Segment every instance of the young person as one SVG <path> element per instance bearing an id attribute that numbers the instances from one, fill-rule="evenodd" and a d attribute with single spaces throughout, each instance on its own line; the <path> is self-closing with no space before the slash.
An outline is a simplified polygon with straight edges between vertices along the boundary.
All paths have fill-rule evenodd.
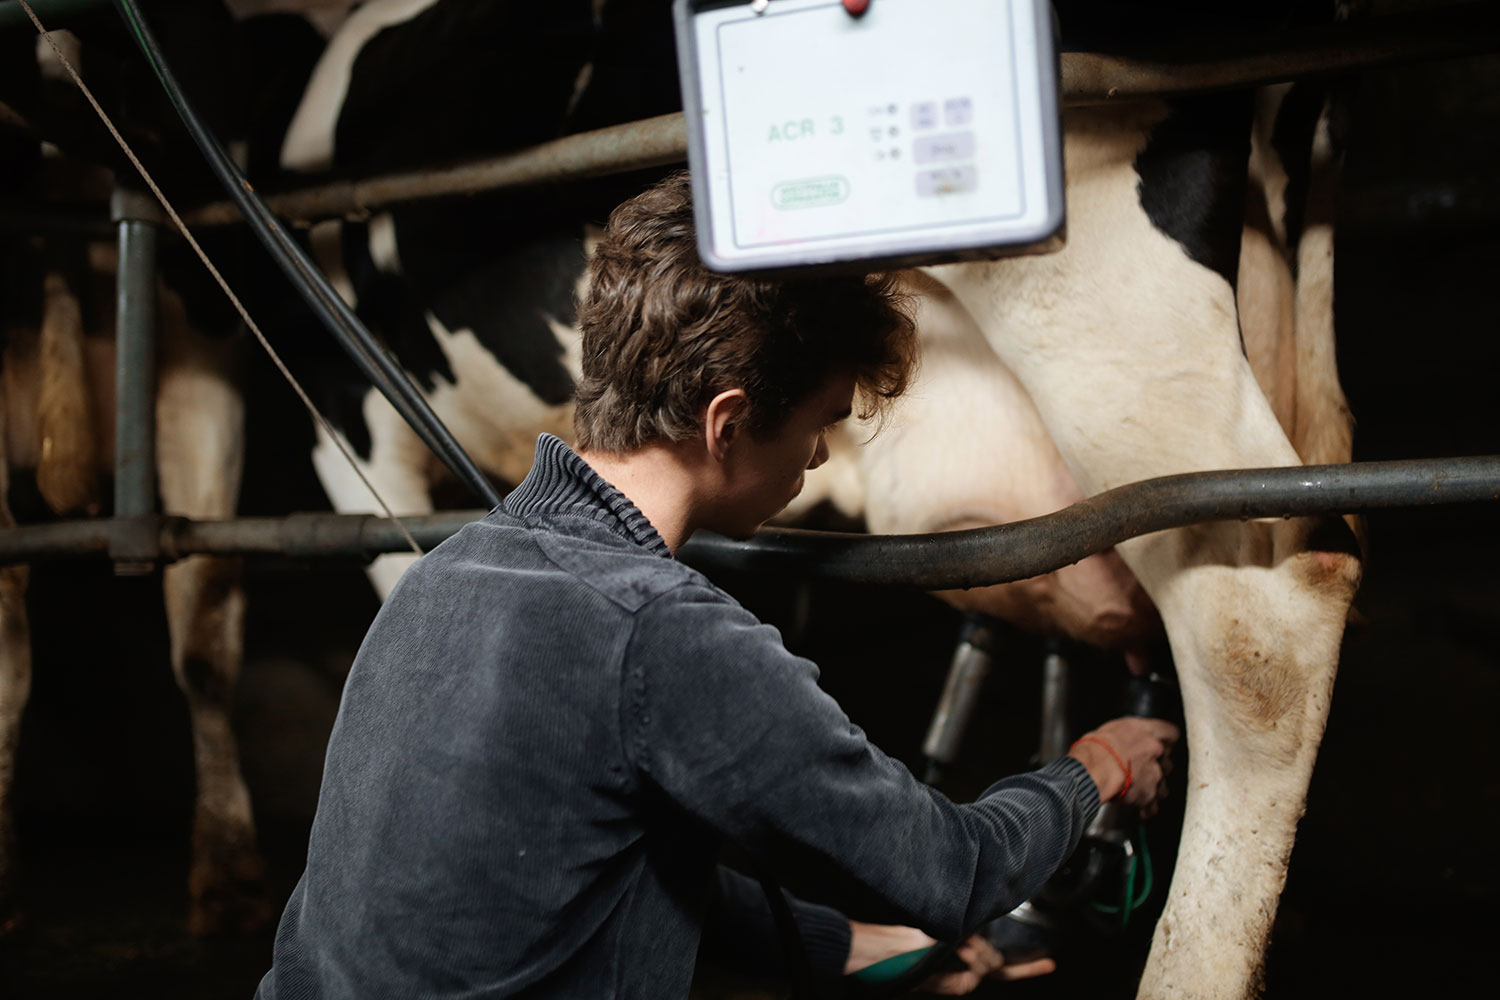
<path id="1" fill-rule="evenodd" d="M 1100 804 L 1130 786 L 1122 801 L 1149 810 L 1165 790 L 1163 762 L 1177 730 L 1153 719 L 1114 720 L 1047 768 L 999 782 L 975 803 L 956 806 L 872 746 L 817 684 L 817 667 L 787 652 L 777 633 L 672 554 L 698 528 L 743 538 L 784 507 L 827 454 L 824 432 L 858 407 L 872 417 L 904 390 L 914 360 L 914 329 L 889 281 L 851 277 L 779 282 L 710 274 L 697 259 L 687 178 L 678 174 L 617 209 L 590 264 L 590 287 L 579 309 L 584 349 L 576 409 L 577 450 L 543 435 L 530 474 L 490 516 L 465 528 L 408 570 L 375 619 L 352 668 L 332 735 L 304 874 L 289 901 L 259 997 L 686 997 L 700 939 L 776 962 L 776 934 L 760 887 L 715 866 L 720 845 L 729 840 L 768 871 L 795 877 L 847 911 L 886 925 L 857 924 L 826 907 L 795 903 L 795 919 L 811 962 L 832 977 L 936 937 L 956 941 L 1028 898 L 1069 854 Z M 971 940 L 968 972 L 939 985 L 963 990 L 999 960 Z"/>

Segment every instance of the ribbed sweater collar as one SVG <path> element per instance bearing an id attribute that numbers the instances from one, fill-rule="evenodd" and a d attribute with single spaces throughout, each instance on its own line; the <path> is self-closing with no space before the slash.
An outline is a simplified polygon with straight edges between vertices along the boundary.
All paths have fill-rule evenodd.
<path id="1" fill-rule="evenodd" d="M 622 493 L 603 479 L 563 441 L 554 435 L 543 433 L 538 438 L 533 465 L 527 476 L 503 501 L 502 508 L 513 516 L 524 519 L 537 516 L 556 515 L 582 516 L 604 523 L 626 539 L 651 551 L 670 558 L 670 549 L 644 514 Z"/>

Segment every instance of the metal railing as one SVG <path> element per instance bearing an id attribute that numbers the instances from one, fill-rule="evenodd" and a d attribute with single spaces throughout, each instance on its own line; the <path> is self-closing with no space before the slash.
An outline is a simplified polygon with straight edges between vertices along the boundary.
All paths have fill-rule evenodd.
<path id="1" fill-rule="evenodd" d="M 678 554 L 688 563 L 723 569 L 787 572 L 848 582 L 948 589 L 1008 582 L 1046 573 L 1142 534 L 1211 521 L 1342 513 L 1500 500 L 1500 455 L 1196 473 L 1157 478 L 1115 488 L 1048 515 L 1002 525 L 951 532 L 887 536 L 765 528 L 751 540 L 737 541 L 710 535 L 696 535 Z M 122 535 L 137 548 L 144 538 L 154 544 L 154 559 L 169 561 L 192 555 L 278 555 L 295 558 L 350 556 L 366 558 L 406 549 L 405 539 L 388 519 L 373 515 L 297 514 L 282 518 L 246 518 L 208 523 L 162 516 L 89 520 L 13 528 L 0 533 L 0 565 L 27 562 L 44 557 L 104 558 L 117 551 Z M 472 509 L 402 519 L 425 550 L 486 512 Z"/>

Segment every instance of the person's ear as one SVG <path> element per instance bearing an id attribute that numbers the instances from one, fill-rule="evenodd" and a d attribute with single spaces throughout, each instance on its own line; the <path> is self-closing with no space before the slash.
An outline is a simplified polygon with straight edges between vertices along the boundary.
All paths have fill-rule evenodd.
<path id="1" fill-rule="evenodd" d="M 734 442 L 744 435 L 749 414 L 749 400 L 745 390 L 737 388 L 718 393 L 709 403 L 706 409 L 704 424 L 705 444 L 709 453 L 716 461 L 723 462 Z"/>

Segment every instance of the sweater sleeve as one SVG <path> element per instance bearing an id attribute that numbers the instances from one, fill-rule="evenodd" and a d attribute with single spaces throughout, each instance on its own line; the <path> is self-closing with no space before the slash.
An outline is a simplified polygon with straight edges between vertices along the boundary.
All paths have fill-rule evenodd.
<path id="1" fill-rule="evenodd" d="M 704 924 L 700 956 L 748 972 L 787 976 L 792 975 L 786 944 L 777 925 L 761 883 L 722 866 L 717 871 L 715 888 Z M 852 931 L 848 919 L 835 909 L 806 902 L 783 891 L 812 969 L 822 980 L 839 980 L 848 958 Z"/>
<path id="2" fill-rule="evenodd" d="M 777 632 L 709 586 L 685 585 L 640 609 L 626 655 L 626 746 L 638 771 L 686 811 L 732 840 L 769 867 L 819 888 L 818 895 L 859 919 L 916 925 L 941 940 L 955 940 L 1031 896 L 1071 852 L 1099 806 L 1097 788 L 1080 763 L 1068 759 L 998 782 L 974 803 L 957 805 L 915 779 L 903 765 L 880 752 L 817 684 L 817 668 L 786 650 Z"/>

